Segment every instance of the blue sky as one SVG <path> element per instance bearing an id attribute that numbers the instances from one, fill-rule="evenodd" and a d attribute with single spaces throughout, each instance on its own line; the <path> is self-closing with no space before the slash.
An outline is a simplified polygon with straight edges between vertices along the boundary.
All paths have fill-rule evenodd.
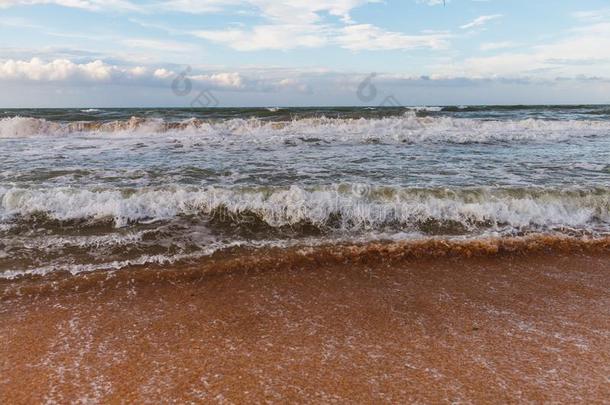
<path id="1" fill-rule="evenodd" d="M 203 1 L 181 0 L 0 0 L 0 107 L 37 107 L 186 106 L 218 101 L 220 106 L 329 105 L 381 105 L 391 96 L 391 102 L 406 105 L 485 104 L 610 103 L 610 3 L 606 0 L 448 0 L 445 6 L 441 0 L 215 0 Z M 375 97 L 359 97 L 358 87 L 368 76 L 377 91 Z M 185 71 L 192 91 L 172 91 L 172 84 Z"/>

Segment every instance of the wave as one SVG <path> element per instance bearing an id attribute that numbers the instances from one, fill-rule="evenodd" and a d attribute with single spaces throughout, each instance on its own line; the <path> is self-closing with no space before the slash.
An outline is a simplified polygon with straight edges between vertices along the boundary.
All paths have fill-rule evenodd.
<path id="1" fill-rule="evenodd" d="M 411 107 L 407 107 L 407 109 L 412 111 L 419 112 L 440 112 L 444 111 L 444 107 L 436 106 L 413 106 Z"/>
<path id="2" fill-rule="evenodd" d="M 490 112 L 505 111 L 534 111 L 538 110 L 553 111 L 571 111 L 592 110 L 601 109 L 607 107 L 606 105 L 594 105 L 584 104 L 582 105 L 465 105 L 445 106 L 441 107 L 441 111 L 448 112 Z"/>
<path id="3" fill-rule="evenodd" d="M 202 142 L 218 142 L 295 143 L 312 138 L 318 139 L 322 142 L 359 142 L 408 143 L 431 142 L 474 143 L 513 141 L 559 141 L 577 137 L 610 136 L 610 122 L 603 121 L 526 119 L 520 120 L 481 120 L 447 117 L 418 116 L 415 111 L 408 111 L 404 115 L 379 118 L 331 118 L 321 117 L 296 119 L 288 121 L 272 121 L 258 118 L 244 119 L 204 120 L 195 118 L 179 121 L 167 121 L 160 118 L 148 118 L 134 117 L 130 119 L 104 122 L 98 121 L 86 121 L 63 123 L 28 117 L 13 117 L 0 119 L 0 138 L 17 138 L 80 135 L 96 135 L 147 136 L 169 134 L 173 136 L 194 136 Z"/>
<path id="4" fill-rule="evenodd" d="M 433 238 L 422 240 L 384 241 L 361 243 L 332 243 L 312 245 L 284 244 L 248 244 L 234 243 L 229 246 L 229 251 L 208 249 L 193 255 L 147 255 L 131 260 L 119 260 L 107 263 L 48 266 L 24 270 L 11 270 L 0 272 L 0 280 L 21 280 L 39 277 L 46 277 L 69 283 L 78 279 L 63 278 L 65 274 L 75 275 L 86 274 L 94 287 L 100 279 L 108 279 L 108 270 L 118 277 L 125 277 L 133 282 L 135 277 L 157 282 L 161 280 L 174 280 L 178 278 L 198 278 L 206 274 L 257 271 L 268 269 L 303 267 L 319 268 L 322 262 L 327 266 L 338 264 L 361 263 L 374 265 L 394 263 L 415 259 L 470 258 L 477 257 L 522 256 L 540 254 L 571 254 L 578 253 L 607 255 L 610 251 L 610 237 L 587 238 L 541 234 L 535 234 L 523 237 L 462 239 Z M 55 291 L 61 286 L 57 282 L 31 285 L 35 288 L 50 288 Z M 0 283 L 0 287 L 9 287 L 3 291 L 2 297 L 10 290 L 10 285 Z M 132 269 L 127 272 L 113 272 L 124 269 Z"/>
<path id="5" fill-rule="evenodd" d="M 308 226 L 321 230 L 337 230 L 341 231 L 390 229 L 438 234 L 454 233 L 465 234 L 482 230 L 507 230 L 512 232 L 544 229 L 571 228 L 579 230 L 608 232 L 610 225 L 610 191 L 606 189 L 577 189 L 569 190 L 480 188 L 476 189 L 414 189 L 395 187 L 370 187 L 366 185 L 339 184 L 325 187 L 305 188 L 294 186 L 288 188 L 272 187 L 228 189 L 211 187 L 207 188 L 172 187 L 135 189 L 90 189 L 60 188 L 44 189 L 0 188 L 0 217 L 5 222 L 42 214 L 55 221 L 91 221 L 95 223 L 112 221 L 115 227 L 124 227 L 134 223 L 146 223 L 172 219 L 183 216 L 203 216 L 221 223 L 230 223 L 274 228 Z"/>

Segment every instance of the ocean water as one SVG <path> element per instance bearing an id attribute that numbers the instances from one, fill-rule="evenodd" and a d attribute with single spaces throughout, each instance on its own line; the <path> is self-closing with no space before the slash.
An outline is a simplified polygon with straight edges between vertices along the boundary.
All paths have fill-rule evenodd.
<path id="1" fill-rule="evenodd" d="M 610 236 L 610 106 L 490 106 L 482 107 L 230 109 L 98 109 L 0 110 L 0 278 L 65 271 L 73 272 L 115 269 L 138 264 L 190 261 L 235 248 L 253 249 L 401 240 L 506 238 L 533 235 L 562 235 L 578 238 L 601 238 Z"/>

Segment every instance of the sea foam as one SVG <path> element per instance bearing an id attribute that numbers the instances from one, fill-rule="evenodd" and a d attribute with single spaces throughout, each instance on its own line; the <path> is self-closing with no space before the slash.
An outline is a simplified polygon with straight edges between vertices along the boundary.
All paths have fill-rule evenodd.
<path id="1" fill-rule="evenodd" d="M 0 188 L 0 217 L 7 221 L 16 216 L 25 217 L 42 213 L 56 220 L 113 220 L 118 228 L 134 222 L 170 220 L 178 216 L 221 215 L 234 222 L 251 220 L 251 215 L 271 227 L 292 226 L 305 223 L 322 228 L 352 229 L 418 228 L 427 223 L 453 223 L 466 229 L 511 227 L 516 230 L 532 227 L 536 228 L 569 227 L 589 229 L 607 229 L 610 225 L 610 192 L 606 190 L 588 190 L 558 191 L 539 189 L 500 189 L 486 188 L 466 190 L 422 190 L 385 187 L 368 189 L 346 184 L 308 189 L 296 186 L 288 187 L 236 189 L 211 187 L 203 188 L 176 186 L 161 188 L 145 188 L 128 190 L 110 189 L 105 190 L 65 188 L 41 189 Z"/>
<path id="2" fill-rule="evenodd" d="M 290 121 L 269 121 L 257 118 L 248 118 L 220 120 L 189 119 L 180 121 L 166 121 L 160 118 L 133 118 L 126 120 L 101 122 L 91 121 L 60 123 L 35 118 L 13 117 L 0 120 L 0 138 L 46 137 L 75 135 L 134 136 L 170 135 L 175 136 L 196 137 L 199 141 L 212 143 L 225 142 L 261 143 L 266 144 L 297 143 L 314 138 L 322 142 L 360 143 L 364 142 L 403 143 L 438 142 L 467 143 L 479 143 L 503 141 L 559 141 L 577 137 L 610 136 L 610 122 L 589 120 L 550 120 L 532 119 L 510 120 L 479 120 L 464 118 L 419 116 L 413 111 L 409 111 L 397 117 L 351 119 L 318 117 L 297 119 Z"/>

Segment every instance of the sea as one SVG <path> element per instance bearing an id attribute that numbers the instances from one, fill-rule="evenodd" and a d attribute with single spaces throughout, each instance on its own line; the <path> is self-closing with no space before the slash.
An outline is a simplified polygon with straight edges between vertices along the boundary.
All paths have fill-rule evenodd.
<path id="1" fill-rule="evenodd" d="M 326 246 L 404 241 L 467 241 L 557 237 L 579 242 L 610 237 L 610 105 L 576 105 L 572 106 L 480 106 L 297 108 L 115 109 L 0 109 L 0 279 L 39 277 L 57 273 L 77 274 L 98 271 L 118 271 L 135 266 L 195 263 L 225 252 L 263 251 L 267 249 L 309 249 Z"/>

